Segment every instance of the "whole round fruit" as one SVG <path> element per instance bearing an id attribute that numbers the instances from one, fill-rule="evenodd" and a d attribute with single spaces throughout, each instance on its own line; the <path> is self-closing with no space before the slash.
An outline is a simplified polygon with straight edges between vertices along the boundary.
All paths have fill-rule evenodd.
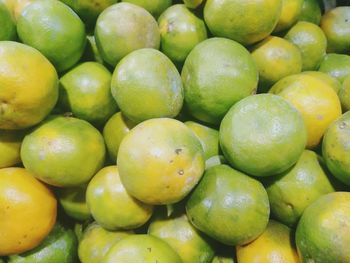
<path id="1" fill-rule="evenodd" d="M 322 13 L 320 5 L 318 1 L 319 0 L 304 0 L 303 3 L 302 7 L 301 12 L 298 18 L 298 21 L 304 21 L 316 24 L 317 25 L 319 25 L 321 20 Z"/>
<path id="2" fill-rule="evenodd" d="M 338 95 L 340 99 L 342 106 L 342 107 L 345 112 L 350 110 L 350 74 L 344 81 L 342 87 L 341 87 L 339 92 Z"/>
<path id="3" fill-rule="evenodd" d="M 159 17 L 159 15 L 163 13 L 172 3 L 172 0 L 122 0 L 122 2 L 126 2 L 134 4 L 142 7 L 152 14 L 155 18 Z"/>
<path id="4" fill-rule="evenodd" d="M 184 85 L 186 106 L 190 114 L 196 118 L 202 121 L 213 124 L 219 124 L 221 120 L 233 104 L 246 97 L 256 92 L 258 77 L 258 71 L 250 53 L 240 44 L 232 40 L 221 38 L 211 38 L 200 43 L 189 54 L 184 64 L 181 75 Z"/>
<path id="5" fill-rule="evenodd" d="M 122 231 L 110 231 L 106 230 L 96 223 L 91 223 L 84 231 L 82 237 L 79 243 L 79 247 L 78 252 L 80 261 L 86 263 L 101 263 L 104 257 L 112 246 L 124 238 L 132 235 L 132 232 Z"/>
<path id="6" fill-rule="evenodd" d="M 102 135 L 92 125 L 85 121 L 71 117 L 57 116 L 51 116 L 33 131 L 24 138 L 21 149 L 21 156 L 24 166 L 30 171 L 39 179 L 54 186 L 67 187 L 77 186 L 87 182 L 104 164 L 105 156 L 105 147 Z"/>
<path id="7" fill-rule="evenodd" d="M 0 31 L 0 41 L 9 40 L 14 40 L 16 37 L 16 26 L 14 22 L 10 11 L 7 7 L 3 2 L 0 2 L 0 22 L 1 26 Z"/>
<path id="8" fill-rule="evenodd" d="M 143 48 L 153 48 L 158 49 L 160 44 L 160 35 L 157 23 L 150 13 L 143 8 L 129 3 L 117 3 L 105 9 L 98 18 L 96 23 L 95 32 L 96 43 L 103 60 L 112 66 L 114 66 L 125 56 L 135 50 Z"/>
<path id="9" fill-rule="evenodd" d="M 112 96 L 110 88 L 111 82 L 111 73 L 102 65 L 96 62 L 85 62 L 74 68 L 61 77 L 60 82 L 60 90 L 59 103 L 64 110 L 72 112 L 74 116 L 97 125 L 102 125 L 117 111 L 118 107 Z"/>
<path id="10" fill-rule="evenodd" d="M 12 131 L 0 130 L 0 168 L 10 167 L 17 164 L 21 162 L 20 153 L 20 149 L 24 135 L 23 131 Z"/>
<path id="11" fill-rule="evenodd" d="M 262 94 L 251 96 L 244 99 L 232 107 L 223 120 L 220 127 L 220 142 L 222 150 L 226 158 L 232 166 L 246 173 L 256 176 L 272 176 L 283 172 L 290 168 L 299 158 L 305 148 L 306 140 L 306 129 L 302 117 L 295 108 L 282 98 L 278 96 L 269 94 Z"/>
<path id="12" fill-rule="evenodd" d="M 121 144 L 119 149 L 117 161 L 121 180 L 128 193 L 145 203 L 152 204 L 168 204 L 175 203 L 181 200 L 191 191 L 201 178 L 204 170 L 204 156 L 202 147 L 199 141 L 192 131 L 179 121 L 166 118 L 158 118 L 145 121 L 135 127 L 126 135 Z"/>
<path id="13" fill-rule="evenodd" d="M 350 55 L 340 54 L 331 53 L 326 55 L 320 65 L 319 70 L 320 71 L 326 73 L 335 78 L 336 78 L 342 83 L 348 75 L 350 75 Z"/>
<path id="14" fill-rule="evenodd" d="M 40 244 L 49 233 L 53 227 L 56 221 L 57 205 L 56 199 L 50 190 L 43 184 L 34 178 L 33 174 L 22 168 L 4 168 L 0 170 L 0 209 L 1 213 L 0 228 L 0 256 L 22 253 L 34 248 Z"/>
<path id="15" fill-rule="evenodd" d="M 334 176 L 347 185 L 350 185 L 350 143 L 349 145 L 350 137 L 350 111 L 348 111 L 330 125 L 325 134 L 323 141 L 322 148 L 323 156 L 328 168 Z"/>
<path id="16" fill-rule="evenodd" d="M 22 42 L 37 49 L 51 61 L 57 70 L 61 72 L 68 69 L 78 62 L 82 55 L 86 44 L 86 37 L 84 24 L 76 13 L 66 5 L 59 1 L 53 0 L 37 0 L 24 8 L 17 21 L 17 29 L 18 35 Z"/>
<path id="17" fill-rule="evenodd" d="M 157 50 L 153 49 L 141 49 L 132 52 L 128 55 L 118 64 L 113 73 L 111 86 L 112 94 L 121 110 L 123 114 L 133 121 L 138 122 L 153 118 L 166 117 L 174 117 L 178 115 L 183 105 L 183 88 L 180 75 L 172 62 L 164 54 Z"/>
<path id="18" fill-rule="evenodd" d="M 133 235 L 123 239 L 117 243 L 112 247 L 104 258 L 103 263 L 128 262 L 137 262 L 137 261 L 145 263 L 163 262 L 170 263 L 181 263 L 182 261 L 176 252 L 165 242 L 158 238 L 148 235 Z"/>
<path id="19" fill-rule="evenodd" d="M 55 69 L 49 61 L 37 50 L 26 45 L 20 43 L 8 41 L 0 41 L 0 87 L 0 129 L 23 129 L 35 125 L 44 119 L 54 107 L 58 98 L 58 77 Z"/>
<path id="20" fill-rule="evenodd" d="M 244 45 L 252 44 L 266 38 L 274 29 L 280 17 L 282 4 L 282 0 L 253 0 L 249 1 L 231 0 L 207 0 L 204 9 L 204 18 L 207 25 L 212 34 L 215 36 L 228 38 L 236 41 Z"/>
<path id="21" fill-rule="evenodd" d="M 350 193 L 346 192 L 336 192 L 322 196 L 309 206 L 304 212 L 297 227 L 296 234 L 296 243 L 298 250 L 299 257 L 302 262 L 321 262 L 325 263 L 340 262 L 350 262 L 350 256 L 347 245 L 350 241 Z"/>
<path id="22" fill-rule="evenodd" d="M 192 224 L 201 231 L 222 243 L 229 245 L 241 245 L 249 243 L 258 237 L 265 229 L 267 225 L 270 211 L 267 193 L 261 183 L 240 172 L 233 169 L 226 165 L 219 165 L 208 169 L 205 173 L 202 179 L 191 195 L 186 205 L 187 216 Z"/>
<path id="23" fill-rule="evenodd" d="M 153 213 L 153 206 L 144 204 L 129 195 L 126 191 L 122 183 L 121 183 L 117 166 L 109 166 L 100 170 L 92 179 L 87 187 L 86 196 L 87 204 L 93 217 L 99 225 L 108 230 L 127 229 L 133 229 L 141 226 L 147 222 Z"/>
<path id="24" fill-rule="evenodd" d="M 278 22 L 275 28 L 274 27 L 274 32 L 279 32 L 288 29 L 295 24 L 302 10 L 302 7 L 304 0 L 282 0 L 282 7 L 281 14 L 279 18 Z"/>

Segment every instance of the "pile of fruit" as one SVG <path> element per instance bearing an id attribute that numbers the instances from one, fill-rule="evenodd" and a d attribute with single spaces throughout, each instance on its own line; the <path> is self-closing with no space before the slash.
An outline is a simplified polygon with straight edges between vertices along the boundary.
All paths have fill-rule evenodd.
<path id="1" fill-rule="evenodd" d="M 329 0 L 73 0 L 0 0 L 0 263 L 225 263 L 295 263 L 350 263 L 350 92 L 350 1 Z"/>

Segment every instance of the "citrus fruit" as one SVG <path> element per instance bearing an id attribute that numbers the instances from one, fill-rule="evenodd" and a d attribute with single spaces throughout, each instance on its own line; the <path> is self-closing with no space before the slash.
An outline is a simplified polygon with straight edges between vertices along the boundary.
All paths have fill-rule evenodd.
<path id="1" fill-rule="evenodd" d="M 300 21 L 304 21 L 316 24 L 317 25 L 321 24 L 320 23 L 322 14 L 319 2 L 316 0 L 304 0 L 303 3 L 302 7 L 301 12 L 298 19 Z"/>
<path id="2" fill-rule="evenodd" d="M 0 255 L 10 255 L 25 252 L 39 245 L 42 241 L 49 233 L 55 224 L 57 209 L 57 203 L 55 198 L 51 191 L 43 184 L 34 178 L 32 174 L 23 168 L 4 168 L 0 170 L 0 209 L 1 213 L 0 228 Z"/>
<path id="3" fill-rule="evenodd" d="M 233 106 L 223 119 L 220 128 L 220 140 L 221 148 L 228 162 L 234 167 L 246 173 L 256 176 L 271 176 L 285 171 L 296 163 L 305 147 L 306 141 L 306 129 L 302 118 L 298 111 L 285 100 L 281 97 L 269 94 L 261 94 L 253 96 L 247 97 Z"/>
<path id="4" fill-rule="evenodd" d="M 186 7 L 190 8 L 194 8 L 192 9 L 196 8 L 203 3 L 203 0 L 185 0 L 183 1 L 186 6 Z"/>
<path id="5" fill-rule="evenodd" d="M 192 131 L 184 124 L 176 120 L 165 118 L 146 120 L 135 127 L 126 135 L 121 144 L 119 149 L 117 161 L 121 180 L 128 193 L 145 203 L 154 204 L 168 204 L 175 203 L 181 200 L 191 191 L 201 178 L 204 170 L 204 156 L 202 147 L 199 141 Z"/>
<path id="6" fill-rule="evenodd" d="M 335 192 L 323 196 L 318 199 L 307 208 L 303 214 L 298 225 L 296 233 L 296 243 L 299 255 L 302 262 L 317 262 L 328 263 L 335 262 L 350 262 L 350 256 L 347 245 L 350 241 L 350 193 L 346 192 Z"/>
<path id="7" fill-rule="evenodd" d="M 267 225 L 270 211 L 268 197 L 266 192 L 261 183 L 240 172 L 233 169 L 226 165 L 220 165 L 207 169 L 202 179 L 191 195 L 186 205 L 187 216 L 192 224 L 201 231 L 222 243 L 229 245 L 241 245 L 249 243 L 259 236 L 264 230 Z"/>
<path id="8" fill-rule="evenodd" d="M 149 12 L 142 8 L 133 4 L 127 3 L 117 3 L 104 10 L 98 18 L 96 23 L 95 32 L 96 43 L 103 60 L 112 66 L 115 66 L 126 55 L 135 50 L 143 48 L 153 48 L 158 49 L 160 44 L 160 35 L 158 26 L 156 21 Z"/>
<path id="9" fill-rule="evenodd" d="M 122 0 L 122 2 L 126 2 L 134 4 L 142 7 L 148 11 L 150 13 L 156 18 L 160 16 L 159 15 L 163 13 L 163 11 L 167 9 L 172 4 L 172 0 Z"/>
<path id="10" fill-rule="evenodd" d="M 228 39 L 220 38 L 211 38 L 200 43 L 190 52 L 184 64 L 181 75 L 184 85 L 186 106 L 190 114 L 194 117 L 202 121 L 213 124 L 219 124 L 221 120 L 233 104 L 246 97 L 256 92 L 258 78 L 258 74 L 256 66 L 249 52 L 243 46 L 236 42 Z"/>
<path id="11" fill-rule="evenodd" d="M 297 46 L 301 52 L 302 58 L 302 71 L 311 70 L 316 70 L 326 54 L 327 40 L 322 30 L 316 25 L 311 22 L 299 22 L 291 28 L 285 36 L 285 40 L 286 39 Z"/>
<path id="12" fill-rule="evenodd" d="M 13 1 L 12 8 L 12 14 L 14 18 L 14 19 L 17 23 L 17 21 L 20 15 L 24 9 L 24 8 L 36 0 L 9 0 L 9 2 Z"/>
<path id="13" fill-rule="evenodd" d="M 350 76 L 350 56 L 348 55 L 331 53 L 326 55 L 320 65 L 319 70 L 320 71 L 326 73 L 335 78 L 336 78 L 342 83 L 349 74 Z"/>
<path id="14" fill-rule="evenodd" d="M 270 91 L 270 92 L 281 96 L 294 106 L 302 115 L 306 126 L 308 135 L 307 144 L 307 148 L 314 148 L 319 144 L 328 126 L 341 115 L 341 107 L 339 99 L 335 91 L 330 85 L 318 78 L 307 74 L 299 74 L 286 77 L 275 84 Z"/>
<path id="15" fill-rule="evenodd" d="M 184 123 L 186 124 L 185 125 L 192 130 L 199 140 L 200 141 L 204 151 L 204 156 L 205 160 L 209 159 L 210 157 L 217 156 L 219 153 L 219 133 L 218 131 L 214 129 L 201 124 L 197 123 L 193 121 L 188 121 Z"/>
<path id="16" fill-rule="evenodd" d="M 170 7 L 160 16 L 158 20 L 161 37 L 161 50 L 166 55 L 176 64 L 182 64 L 192 49 L 199 43 L 207 39 L 207 31 L 203 20 L 202 20 L 193 13 L 182 4 L 178 4 Z"/>
<path id="17" fill-rule="evenodd" d="M 61 188 L 56 191 L 59 203 L 60 203 L 65 213 L 72 218 L 78 221 L 85 221 L 90 219 L 91 215 L 86 203 L 86 200 L 85 196 L 86 192 L 86 185 L 80 185 L 80 186 L 69 188 Z"/>
<path id="18" fill-rule="evenodd" d="M 157 50 L 153 49 L 141 49 L 132 52 L 128 55 L 118 64 L 113 73 L 111 86 L 112 94 L 121 110 L 123 114 L 133 121 L 138 122 L 153 118 L 164 117 L 174 117 L 179 114 L 183 103 L 183 88 L 180 75 L 174 65 L 164 54 Z"/>
<path id="19" fill-rule="evenodd" d="M 37 49 L 51 61 L 58 71 L 64 71 L 76 64 L 81 57 L 85 47 L 86 37 L 84 24 L 76 13 L 66 5 L 59 1 L 53 0 L 36 0 L 22 10 L 17 22 L 17 29 L 18 35 L 22 42 Z"/>
<path id="20" fill-rule="evenodd" d="M 68 187 L 77 186 L 86 182 L 102 167 L 105 157 L 105 147 L 102 135 L 92 125 L 85 121 L 71 117 L 55 116 L 51 116 L 24 138 L 21 149 L 21 156 L 24 166 L 30 171 L 34 173 L 37 178 L 47 183 L 55 186 Z"/>
<path id="21" fill-rule="evenodd" d="M 0 44 L 0 66 L 1 70 L 0 75 L 0 129 L 23 129 L 35 125 L 44 119 L 53 108 L 57 101 L 58 95 L 58 78 L 55 69 L 49 61 L 39 52 L 33 48 L 19 43 L 8 41 L 2 41 Z"/>
<path id="22" fill-rule="evenodd" d="M 10 256 L 8 262 L 9 263 L 71 263 L 75 263 L 77 259 L 77 252 L 78 242 L 73 230 L 69 229 L 58 223 L 57 223 L 52 230 L 48 236 L 44 239 L 42 243 L 34 249 L 19 255 Z"/>
<path id="23" fill-rule="evenodd" d="M 322 150 L 324 158 L 328 168 L 334 176 L 347 185 L 350 185 L 350 147 L 349 143 L 350 139 L 350 112 L 348 111 L 330 125 L 325 134 L 323 141 Z"/>
<path id="24" fill-rule="evenodd" d="M 103 134 L 106 145 L 109 155 L 110 159 L 114 162 L 116 162 L 118 152 L 120 144 L 122 140 L 125 136 L 135 125 L 134 123 L 127 118 L 120 112 L 119 112 L 117 113 L 116 113 L 109 119 L 105 125 L 103 130 Z"/>
<path id="25" fill-rule="evenodd" d="M 227 164 L 227 162 L 223 155 L 216 155 L 214 156 L 213 156 L 206 160 L 205 164 L 205 168 L 206 170 L 214 166 L 222 164 Z"/>
<path id="26" fill-rule="evenodd" d="M 275 218 L 286 225 L 293 226 L 297 223 L 305 208 L 321 196 L 334 191 L 333 187 L 325 172 L 323 170 L 319 162 L 318 157 L 313 151 L 305 150 L 295 165 L 289 170 L 279 175 L 273 177 L 269 177 L 266 183 L 266 188 L 269 198 L 271 209 L 271 211 Z"/>
<path id="27" fill-rule="evenodd" d="M 153 206 L 144 204 L 129 195 L 121 182 L 117 166 L 109 166 L 102 169 L 93 177 L 88 186 L 86 193 L 87 204 L 92 215 L 99 225 L 109 230 L 126 229 L 133 229 L 141 226 L 149 220 L 153 212 Z"/>
<path id="28" fill-rule="evenodd" d="M 90 61 L 97 62 L 106 66 L 108 66 L 103 60 L 99 51 L 97 47 L 95 37 L 90 35 L 90 37 L 88 34 L 87 39 L 87 43 L 83 56 L 81 60 L 84 61 Z"/>
<path id="29" fill-rule="evenodd" d="M 119 1 L 117 0 L 93 0 L 95 1 L 87 0 L 60 0 L 72 8 L 81 18 L 84 22 L 87 28 L 93 28 L 97 19 L 97 18 L 102 11 L 111 5 L 116 3 Z"/>
<path id="30" fill-rule="evenodd" d="M 17 164 L 21 162 L 20 155 L 20 149 L 22 141 L 24 136 L 23 131 L 12 131 L 0 130 L 0 168 L 3 168 L 12 166 Z"/>
<path id="31" fill-rule="evenodd" d="M 236 248 L 237 252 L 237 258 L 238 262 L 250 262 L 269 263 L 282 262 L 295 263 L 299 263 L 297 252 L 292 241 L 292 232 L 290 228 L 273 220 L 270 220 L 265 231 L 255 240 L 249 244 L 243 246 L 239 246 Z"/>
<path id="32" fill-rule="evenodd" d="M 281 14 L 279 18 L 278 22 L 275 28 L 274 27 L 274 32 L 279 32 L 288 29 L 296 23 L 301 12 L 304 0 L 282 0 L 282 7 Z"/>
<path id="33" fill-rule="evenodd" d="M 350 109 L 350 74 L 344 81 L 342 86 L 338 94 L 342 105 L 343 110 L 345 111 L 349 111 Z"/>
<path id="34" fill-rule="evenodd" d="M 181 259 L 175 251 L 165 242 L 160 239 L 150 235 L 133 235 L 123 239 L 117 243 L 112 247 L 104 258 L 102 263 L 111 263 L 118 262 L 122 263 L 135 262 L 139 261 L 143 263 L 165 262 L 168 263 L 182 263 Z"/>
<path id="35" fill-rule="evenodd" d="M 152 221 L 148 229 L 148 234 L 155 236 L 161 239 L 170 245 L 177 253 L 181 258 L 183 263 L 201 263 L 210 262 L 214 255 L 213 245 L 210 242 L 210 240 L 192 226 L 188 220 L 186 214 L 183 215 L 168 217 L 159 217 Z"/>
<path id="36" fill-rule="evenodd" d="M 232 0 L 207 0 L 204 9 L 204 18 L 207 25 L 212 34 L 215 36 L 228 38 L 236 41 L 244 45 L 252 44 L 265 38 L 272 32 L 276 25 L 281 14 L 282 0 L 254 0 L 247 2 L 248 1 Z"/>
<path id="37" fill-rule="evenodd" d="M 0 24 L 2 25 L 0 31 L 0 41 L 7 40 L 12 40 L 16 38 L 16 26 L 11 15 L 11 12 L 3 2 L 0 2 Z"/>
<path id="38" fill-rule="evenodd" d="M 271 36 L 256 45 L 253 49 L 251 54 L 259 70 L 259 86 L 263 91 L 267 91 L 272 85 L 282 78 L 293 74 L 300 73 L 302 68 L 302 58 L 301 53 L 295 45 L 280 37 Z"/>
<path id="39" fill-rule="evenodd" d="M 117 110 L 117 105 L 112 96 L 110 88 L 111 80 L 111 73 L 102 65 L 96 62 L 85 62 L 72 69 L 60 79 L 60 91 L 59 102 L 64 110 L 72 112 L 76 117 L 90 122 L 97 125 L 104 124 Z"/>
<path id="40" fill-rule="evenodd" d="M 350 6 L 340 6 L 342 7 L 337 7 L 331 10 L 325 14 L 322 18 L 321 23 L 321 27 L 325 34 L 327 38 L 328 42 L 328 46 L 327 50 L 330 54 L 331 52 L 338 53 L 343 53 L 345 54 L 350 52 Z"/>
<path id="41" fill-rule="evenodd" d="M 79 247 L 78 252 L 80 261 L 86 263 L 101 263 L 103 258 L 112 246 L 124 238 L 132 235 L 132 232 L 122 231 L 116 231 L 114 232 L 106 230 L 96 223 L 92 223 L 84 230 L 83 235 L 79 243 Z"/>
<path id="42" fill-rule="evenodd" d="M 326 73 L 318 71 L 304 71 L 303 74 L 306 74 L 317 78 L 324 82 L 333 88 L 334 91 L 338 94 L 341 88 L 341 83 L 335 78 Z"/>

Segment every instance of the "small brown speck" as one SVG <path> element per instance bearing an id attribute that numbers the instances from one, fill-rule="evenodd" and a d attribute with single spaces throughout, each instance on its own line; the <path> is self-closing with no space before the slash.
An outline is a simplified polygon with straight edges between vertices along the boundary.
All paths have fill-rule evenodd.
<path id="1" fill-rule="evenodd" d="M 175 152 L 178 156 L 182 151 L 182 150 L 183 149 L 179 148 L 175 150 Z"/>
<path id="2" fill-rule="evenodd" d="M 184 173 L 183 169 L 179 169 L 181 170 L 178 170 L 178 174 L 181 175 L 185 174 Z"/>
<path id="3" fill-rule="evenodd" d="M 151 248 L 151 247 L 149 247 L 147 248 L 150 253 L 152 249 Z"/>

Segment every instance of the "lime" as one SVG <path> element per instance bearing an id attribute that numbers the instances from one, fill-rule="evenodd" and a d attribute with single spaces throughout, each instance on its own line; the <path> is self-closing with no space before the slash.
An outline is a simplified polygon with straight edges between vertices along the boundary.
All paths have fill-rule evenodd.
<path id="1" fill-rule="evenodd" d="M 0 33 L 0 41 L 7 40 L 14 40 L 16 37 L 16 26 L 11 15 L 11 12 L 3 2 L 0 2 L 0 22 L 1 26 Z"/>
<path id="2" fill-rule="evenodd" d="M 342 83 L 349 74 L 350 76 L 350 56 L 348 55 L 331 53 L 326 55 L 320 65 L 319 70 L 320 71 L 326 73 L 335 78 L 336 78 Z"/>
<path id="3" fill-rule="evenodd" d="M 321 24 L 320 23 L 322 14 L 319 2 L 318 0 L 304 0 L 303 3 L 302 7 L 301 12 L 298 19 L 300 21 L 304 21 L 316 24 L 317 25 Z"/>
<path id="4" fill-rule="evenodd" d="M 172 4 L 172 0 L 122 0 L 122 2 L 126 2 L 134 4 L 142 7 L 152 14 L 155 18 L 159 17 L 159 15 L 163 13 L 163 11 L 167 9 Z"/>

